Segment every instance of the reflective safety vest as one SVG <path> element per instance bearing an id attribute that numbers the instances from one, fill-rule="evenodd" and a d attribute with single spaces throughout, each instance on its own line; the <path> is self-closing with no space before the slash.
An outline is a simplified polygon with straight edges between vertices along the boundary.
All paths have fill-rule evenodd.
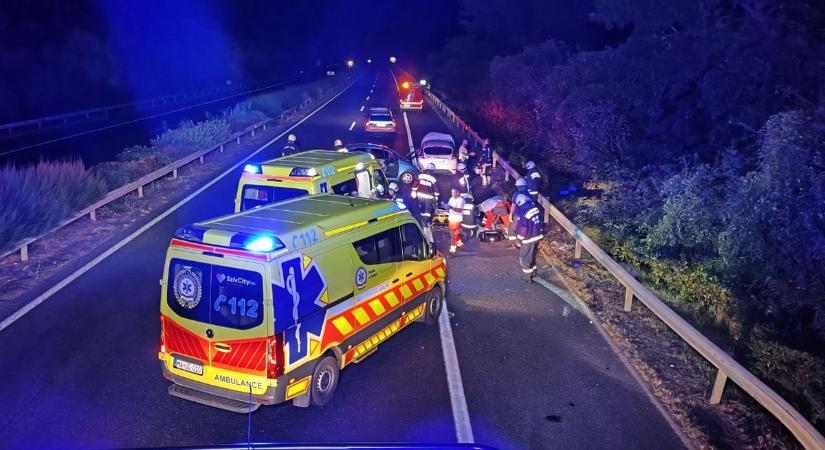
<path id="1" fill-rule="evenodd" d="M 540 209 L 531 200 L 527 200 L 521 206 L 517 206 L 518 220 L 516 227 L 516 237 L 523 244 L 529 244 L 538 241 L 543 238 L 543 220 Z"/>
<path id="2" fill-rule="evenodd" d="M 463 214 L 462 227 L 466 229 L 476 229 L 477 227 L 475 215 L 475 205 L 470 201 L 465 200 L 465 203 L 462 209 Z"/>
<path id="3" fill-rule="evenodd" d="M 411 196 L 420 200 L 432 200 L 438 197 L 438 191 L 436 178 L 432 175 L 426 172 L 424 172 L 419 174 L 411 190 Z"/>
<path id="4" fill-rule="evenodd" d="M 535 196 L 539 193 L 539 189 L 541 186 L 541 175 L 539 171 L 535 168 L 528 172 L 527 177 L 527 189 L 530 195 Z"/>

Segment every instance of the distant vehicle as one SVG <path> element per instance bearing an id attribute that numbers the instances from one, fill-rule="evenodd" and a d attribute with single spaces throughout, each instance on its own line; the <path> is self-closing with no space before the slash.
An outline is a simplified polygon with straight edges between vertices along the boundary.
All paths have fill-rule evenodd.
<path id="1" fill-rule="evenodd" d="M 167 249 L 160 298 L 160 349 L 158 355 L 163 376 L 172 383 L 167 390 L 171 396 L 243 414 L 264 405 L 292 401 L 295 406 L 325 405 L 333 396 L 339 381 L 339 370 L 365 359 L 389 338 L 413 322 L 437 324 L 445 293 L 447 270 L 443 256 L 430 244 L 413 216 L 394 202 L 320 194 L 298 198 L 180 228 Z M 394 364 L 415 365 L 418 360 L 399 354 L 394 356 Z"/>
<path id="2" fill-rule="evenodd" d="M 239 181 L 235 201 L 235 212 L 242 211 L 297 197 L 326 192 L 369 198 L 372 189 L 379 183 L 386 188 L 388 182 L 380 168 L 380 163 L 372 157 L 362 154 L 343 153 L 327 150 L 311 150 L 258 163 L 247 164 Z"/>
<path id="3" fill-rule="evenodd" d="M 396 132 L 396 122 L 391 112 L 388 108 L 378 107 L 373 107 L 368 110 L 368 116 L 365 122 L 365 131 L 372 132 Z"/>
<path id="4" fill-rule="evenodd" d="M 368 143 L 355 143 L 347 146 L 350 152 L 368 153 L 374 156 L 383 168 L 384 173 L 389 180 L 399 182 L 406 184 L 410 184 L 414 181 L 418 174 L 419 170 L 412 161 L 397 154 L 390 148 L 383 145 Z"/>
<path id="5" fill-rule="evenodd" d="M 402 87 L 401 91 L 400 104 L 401 109 L 416 109 L 420 110 L 423 109 L 424 98 L 423 97 L 423 89 L 421 85 L 417 84 L 409 84 L 408 88 Z"/>
<path id="6" fill-rule="evenodd" d="M 455 153 L 455 142 L 451 135 L 443 133 L 431 132 L 425 135 L 421 143 L 421 147 L 416 154 L 416 161 L 420 170 L 426 170 L 429 164 L 434 164 L 436 172 L 442 172 L 451 174 L 455 174 L 457 169 L 457 159 Z"/>

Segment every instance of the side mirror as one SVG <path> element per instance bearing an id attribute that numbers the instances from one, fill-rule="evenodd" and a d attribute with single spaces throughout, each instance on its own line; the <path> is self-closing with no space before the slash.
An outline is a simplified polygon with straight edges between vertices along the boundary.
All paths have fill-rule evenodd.
<path id="1" fill-rule="evenodd" d="M 429 242 L 427 246 L 427 255 L 428 259 L 432 259 L 435 258 L 437 250 L 435 242 Z"/>

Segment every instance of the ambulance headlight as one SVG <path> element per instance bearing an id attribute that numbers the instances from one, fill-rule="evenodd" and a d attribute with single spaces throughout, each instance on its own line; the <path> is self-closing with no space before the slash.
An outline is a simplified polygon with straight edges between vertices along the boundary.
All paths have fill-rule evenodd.
<path id="1" fill-rule="evenodd" d="M 356 164 L 355 169 L 357 171 L 363 170 L 364 168 L 364 164 L 359 162 L 359 163 Z"/>
<path id="2" fill-rule="evenodd" d="M 318 175 L 318 171 L 314 168 L 300 167 L 295 167 L 290 171 L 290 176 L 299 177 L 314 177 Z"/>
<path id="3" fill-rule="evenodd" d="M 244 172 L 247 173 L 256 174 L 260 174 L 261 172 L 261 167 L 260 165 L 252 164 L 246 164 L 244 168 Z"/>
<path id="4" fill-rule="evenodd" d="M 276 249 L 281 243 L 271 236 L 259 236 L 250 238 L 244 246 L 246 250 L 258 252 L 270 252 Z"/>

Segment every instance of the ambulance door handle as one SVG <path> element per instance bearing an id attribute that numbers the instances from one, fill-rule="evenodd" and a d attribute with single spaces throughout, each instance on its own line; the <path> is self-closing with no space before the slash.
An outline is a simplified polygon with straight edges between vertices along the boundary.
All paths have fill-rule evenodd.
<path id="1" fill-rule="evenodd" d="M 406 275 L 406 277 L 409 277 L 413 275 L 413 272 L 408 272 Z"/>
<path id="2" fill-rule="evenodd" d="M 397 278 L 393 280 L 392 283 L 393 284 L 397 283 L 401 280 L 398 278 Z"/>

